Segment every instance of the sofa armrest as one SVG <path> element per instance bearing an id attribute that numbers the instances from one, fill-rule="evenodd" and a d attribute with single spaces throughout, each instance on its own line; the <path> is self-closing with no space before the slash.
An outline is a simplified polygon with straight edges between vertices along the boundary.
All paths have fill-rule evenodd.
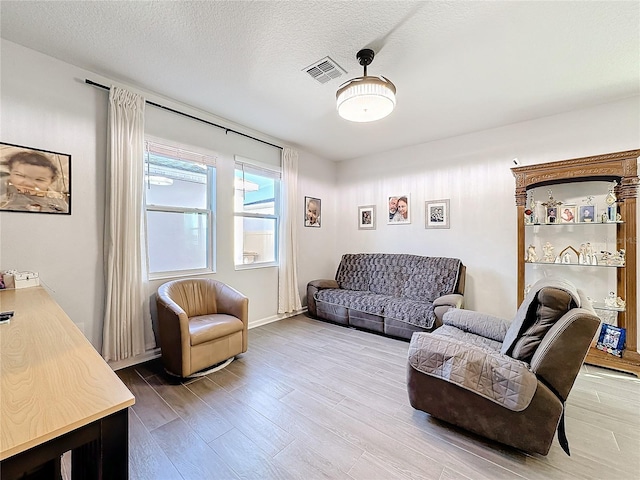
<path id="1" fill-rule="evenodd" d="M 490 315 L 468 310 L 458 309 L 451 309 L 443 315 L 443 324 L 454 326 L 462 331 L 471 333 L 500 342 L 504 340 L 507 331 L 511 323 L 510 321 Z"/>
<path id="2" fill-rule="evenodd" d="M 464 299 L 463 295 L 459 294 L 449 294 L 436 298 L 433 302 L 433 307 L 444 306 L 448 306 L 454 308 L 462 308 Z"/>
<path id="3" fill-rule="evenodd" d="M 328 279 L 320 279 L 309 282 L 307 286 L 307 305 L 308 311 L 312 316 L 317 317 L 317 312 L 315 299 L 315 295 L 319 290 L 328 289 L 332 289 L 339 288 L 337 281 Z"/>
<path id="4" fill-rule="evenodd" d="M 449 294 L 436 298 L 433 303 L 434 311 L 436 318 L 434 325 L 436 328 L 442 324 L 442 320 L 445 313 L 451 309 L 462 308 L 464 299 L 463 295 L 459 294 Z"/>

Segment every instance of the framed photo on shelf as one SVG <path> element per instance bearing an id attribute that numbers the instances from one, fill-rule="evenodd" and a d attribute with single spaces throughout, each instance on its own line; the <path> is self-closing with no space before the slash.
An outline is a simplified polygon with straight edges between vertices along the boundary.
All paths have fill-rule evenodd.
<path id="1" fill-rule="evenodd" d="M 0 211 L 58 214 L 71 215 L 71 155 L 28 147 L 4 143 L 0 142 Z"/>
<path id="2" fill-rule="evenodd" d="M 375 205 L 368 205 L 366 206 L 358 206 L 358 229 L 363 230 L 376 230 L 376 214 Z"/>
<path id="3" fill-rule="evenodd" d="M 440 200 L 425 201 L 425 228 L 429 229 L 433 229 L 437 228 L 446 229 L 450 228 L 450 199 L 442 199 Z"/>
<path id="4" fill-rule="evenodd" d="M 587 223 L 594 222 L 596 217 L 596 207 L 593 205 L 581 205 L 579 208 L 579 222 Z"/>
<path id="5" fill-rule="evenodd" d="M 403 194 L 401 195 L 391 195 L 387 197 L 389 209 L 388 224 L 396 225 L 401 224 L 411 224 L 411 219 L 410 198 L 409 194 Z"/>
<path id="6" fill-rule="evenodd" d="M 549 224 L 558 223 L 558 207 L 556 206 L 547 206 L 546 209 L 545 219 L 545 223 Z"/>
<path id="7" fill-rule="evenodd" d="M 576 216 L 577 212 L 576 209 L 576 205 L 564 205 L 560 207 L 560 223 L 576 223 Z"/>
<path id="8" fill-rule="evenodd" d="M 626 330 L 623 328 L 604 323 L 601 328 L 599 338 L 596 344 L 596 348 L 616 356 L 618 357 L 622 357 L 622 353 L 625 347 L 626 337 Z"/>
<path id="9" fill-rule="evenodd" d="M 321 200 L 317 198 L 305 196 L 305 227 L 311 227 L 320 228 L 321 224 Z"/>

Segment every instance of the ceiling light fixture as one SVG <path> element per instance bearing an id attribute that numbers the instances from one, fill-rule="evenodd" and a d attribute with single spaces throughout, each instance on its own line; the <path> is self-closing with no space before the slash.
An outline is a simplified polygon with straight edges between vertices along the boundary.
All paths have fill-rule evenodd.
<path id="1" fill-rule="evenodd" d="M 372 63 L 375 53 L 370 49 L 362 49 L 355 55 L 359 62 L 364 68 L 364 75 L 350 80 L 341 85 L 336 94 L 338 115 L 347 120 L 357 122 L 368 122 L 382 119 L 392 112 L 396 104 L 396 86 L 385 77 L 367 76 L 367 66 Z"/>

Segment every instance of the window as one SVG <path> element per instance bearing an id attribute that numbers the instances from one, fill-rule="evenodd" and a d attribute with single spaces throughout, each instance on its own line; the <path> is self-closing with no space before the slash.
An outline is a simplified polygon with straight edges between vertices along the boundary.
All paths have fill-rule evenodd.
<path id="1" fill-rule="evenodd" d="M 234 261 L 237 268 L 247 268 L 259 266 L 272 266 L 277 265 L 278 231 L 279 217 L 279 190 L 280 172 L 237 161 L 234 179 L 234 206 L 235 214 L 234 237 Z"/>
<path id="2" fill-rule="evenodd" d="M 151 279 L 184 274 L 207 273 L 214 271 L 213 238 L 215 186 L 215 158 L 168 146 L 146 141 L 145 158 L 145 178 L 148 267 Z"/>

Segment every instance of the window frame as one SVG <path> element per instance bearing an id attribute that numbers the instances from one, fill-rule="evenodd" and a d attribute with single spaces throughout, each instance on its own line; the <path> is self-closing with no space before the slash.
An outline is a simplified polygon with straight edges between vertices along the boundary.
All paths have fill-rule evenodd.
<path id="1" fill-rule="evenodd" d="M 206 176 L 207 180 L 206 195 L 206 203 L 208 208 L 179 207 L 147 203 L 147 191 L 149 183 L 145 182 L 145 195 L 144 199 L 145 215 L 145 245 L 147 265 L 147 275 L 149 280 L 160 280 L 203 275 L 216 273 L 216 198 L 217 190 L 216 179 L 217 175 L 216 166 L 216 156 L 210 153 L 195 152 L 192 147 L 176 144 L 160 139 L 153 139 L 147 136 L 145 140 L 144 160 L 145 166 L 145 177 L 150 177 L 149 166 L 149 149 L 155 147 L 157 153 L 176 160 L 195 164 L 206 165 Z M 148 212 L 152 212 L 206 215 L 207 234 L 206 245 L 206 266 L 202 268 L 171 270 L 150 272 L 149 253 L 148 220 Z"/>
<path id="2" fill-rule="evenodd" d="M 246 264 L 236 264 L 235 239 L 234 237 L 234 250 L 233 255 L 235 271 L 265 268 L 279 267 L 280 216 L 281 208 L 281 187 L 282 175 L 280 166 L 263 164 L 259 162 L 236 156 L 234 166 L 233 180 L 235 184 L 235 174 L 236 170 L 242 170 L 244 178 L 245 167 L 253 174 L 274 179 L 274 214 L 260 214 L 234 210 L 234 224 L 237 217 L 238 218 L 270 219 L 275 220 L 274 235 L 274 260 L 269 262 L 262 262 Z M 234 184 L 234 198 L 236 190 Z"/>

